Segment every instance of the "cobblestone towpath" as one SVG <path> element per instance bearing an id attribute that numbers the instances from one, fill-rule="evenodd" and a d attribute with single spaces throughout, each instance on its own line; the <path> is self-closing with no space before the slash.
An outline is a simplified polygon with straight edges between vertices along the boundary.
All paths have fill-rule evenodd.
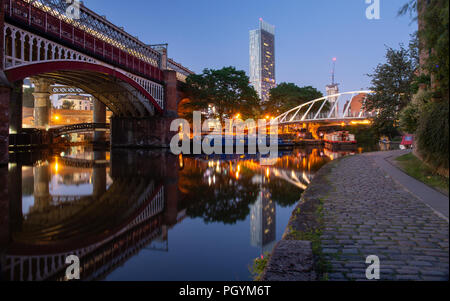
<path id="1" fill-rule="evenodd" d="M 368 154 L 344 158 L 335 164 L 326 177 L 332 188 L 323 199 L 323 230 L 321 238 L 322 255 L 331 268 L 328 279 L 333 281 L 350 280 L 366 280 L 366 270 L 369 265 L 365 263 L 368 256 L 375 255 L 379 257 L 381 266 L 381 280 L 449 280 L 449 223 L 422 201 L 406 190 L 386 173 L 376 163 L 373 156 Z"/>

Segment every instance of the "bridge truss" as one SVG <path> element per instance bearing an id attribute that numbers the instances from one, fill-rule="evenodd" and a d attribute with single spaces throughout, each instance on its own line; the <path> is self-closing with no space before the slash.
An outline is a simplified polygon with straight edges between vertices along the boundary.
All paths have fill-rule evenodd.
<path id="1" fill-rule="evenodd" d="M 372 94 L 372 91 L 352 91 L 323 97 L 298 106 L 286 112 L 272 120 L 271 124 L 285 125 L 298 123 L 327 122 L 340 122 L 356 120 L 363 120 L 375 117 L 377 113 L 365 111 L 363 104 L 367 98 L 367 95 Z M 352 105 L 355 99 L 359 95 L 364 95 L 364 100 L 361 107 L 358 112 L 352 112 Z M 346 100 L 348 101 L 341 112 L 339 109 L 339 104 L 343 104 Z"/>
<path id="2" fill-rule="evenodd" d="M 20 80 L 24 77 L 39 76 L 59 84 L 77 87 L 91 94 L 97 91 L 90 86 L 98 87 L 102 83 L 102 94 L 95 96 L 102 102 L 108 101 L 108 105 L 115 114 L 123 116 L 144 116 L 153 115 L 155 111 L 162 112 L 164 108 L 165 93 L 163 69 L 176 71 L 178 80 L 182 81 L 193 72 L 172 60 L 165 59 L 167 54 L 144 43 L 117 26 L 87 8 L 81 2 L 79 19 L 72 19 L 65 14 L 69 5 L 63 0 L 6 0 L 4 10 L 5 15 L 4 42 L 4 69 L 10 81 Z M 117 88 L 118 92 L 109 93 L 113 86 Z M 120 83 L 115 82 L 116 77 L 126 83 Z M 122 94 L 129 95 L 128 99 Z"/>

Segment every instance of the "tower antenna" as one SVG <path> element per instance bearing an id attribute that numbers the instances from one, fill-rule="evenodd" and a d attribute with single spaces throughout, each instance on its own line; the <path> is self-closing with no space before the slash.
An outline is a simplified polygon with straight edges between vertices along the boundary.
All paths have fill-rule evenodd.
<path id="1" fill-rule="evenodd" d="M 335 85 L 335 70 L 337 58 L 335 58 L 337 57 L 333 58 L 333 63 L 332 78 L 332 85 Z"/>

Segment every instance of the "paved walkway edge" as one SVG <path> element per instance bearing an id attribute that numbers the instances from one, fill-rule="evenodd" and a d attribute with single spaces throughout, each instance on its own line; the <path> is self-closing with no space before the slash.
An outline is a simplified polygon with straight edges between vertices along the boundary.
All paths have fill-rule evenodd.
<path id="1" fill-rule="evenodd" d="M 390 151 L 388 152 L 367 153 L 366 156 L 371 156 L 380 168 L 393 180 L 407 191 L 415 196 L 427 206 L 436 214 L 448 223 L 449 221 L 449 197 L 443 194 L 423 183 L 415 179 L 408 175 L 402 170 L 395 165 L 394 160 L 403 155 L 410 153 L 410 151 Z"/>

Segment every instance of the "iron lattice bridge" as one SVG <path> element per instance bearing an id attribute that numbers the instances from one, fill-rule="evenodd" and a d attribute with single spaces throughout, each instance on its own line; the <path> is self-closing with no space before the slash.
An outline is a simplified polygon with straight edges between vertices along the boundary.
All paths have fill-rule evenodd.
<path id="1" fill-rule="evenodd" d="M 69 134 L 96 131 L 106 131 L 110 129 L 110 124 L 104 123 L 84 123 L 80 124 L 77 124 L 60 127 L 50 129 L 49 131 L 52 135 L 53 137 L 57 137 Z"/>
<path id="2" fill-rule="evenodd" d="M 284 125 L 300 123 L 330 123 L 339 122 L 360 121 L 372 118 L 376 116 L 376 112 L 369 112 L 364 109 L 364 104 L 368 95 L 374 93 L 371 91 L 352 91 L 323 97 L 298 106 L 286 112 L 272 120 L 270 124 L 277 125 Z M 355 99 L 359 96 L 359 107 L 356 111 L 352 109 L 352 105 L 356 104 Z M 344 104 L 344 110 L 339 111 L 339 104 Z"/>

